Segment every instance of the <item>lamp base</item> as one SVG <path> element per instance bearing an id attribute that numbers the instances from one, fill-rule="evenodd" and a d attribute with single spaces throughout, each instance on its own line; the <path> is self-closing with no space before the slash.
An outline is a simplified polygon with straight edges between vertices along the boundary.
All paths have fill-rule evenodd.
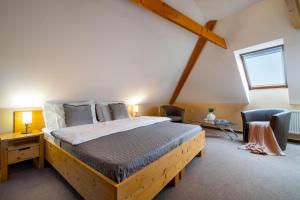
<path id="1" fill-rule="evenodd" d="M 32 133 L 28 131 L 28 128 L 29 124 L 25 124 L 25 129 L 26 127 L 25 132 L 20 133 L 22 134 L 27 134 Z"/>

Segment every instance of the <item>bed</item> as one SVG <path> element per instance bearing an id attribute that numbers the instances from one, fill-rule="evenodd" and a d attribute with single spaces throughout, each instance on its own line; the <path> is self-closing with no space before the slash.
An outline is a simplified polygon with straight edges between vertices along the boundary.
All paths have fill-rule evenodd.
<path id="1" fill-rule="evenodd" d="M 185 166 L 196 156 L 202 156 L 205 143 L 205 133 L 199 126 L 184 124 L 178 124 L 162 118 L 156 117 L 139 117 L 116 120 L 110 122 L 84 125 L 77 127 L 63 128 L 56 132 L 45 131 L 45 159 L 86 199 L 152 199 L 170 182 L 174 184 L 179 181 Z M 101 137 L 98 135 L 101 131 Z"/>

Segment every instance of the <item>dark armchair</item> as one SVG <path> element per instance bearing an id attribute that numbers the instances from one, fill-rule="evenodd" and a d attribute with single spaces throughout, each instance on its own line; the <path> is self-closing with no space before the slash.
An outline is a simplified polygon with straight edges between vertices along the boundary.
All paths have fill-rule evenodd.
<path id="1" fill-rule="evenodd" d="M 174 122 L 182 123 L 184 120 L 184 116 L 185 110 L 181 108 L 175 106 L 165 105 L 163 107 L 162 105 L 160 109 L 161 115 L 162 116 L 163 116 L 171 118 L 171 121 Z"/>
<path id="2" fill-rule="evenodd" d="M 258 121 L 270 121 L 270 125 L 273 131 L 277 141 L 282 150 L 285 150 L 287 142 L 289 130 L 291 114 L 291 112 L 285 109 L 256 109 L 258 110 L 253 110 L 245 111 L 241 113 L 243 122 L 243 140 L 248 143 L 249 123 L 249 122 Z"/>

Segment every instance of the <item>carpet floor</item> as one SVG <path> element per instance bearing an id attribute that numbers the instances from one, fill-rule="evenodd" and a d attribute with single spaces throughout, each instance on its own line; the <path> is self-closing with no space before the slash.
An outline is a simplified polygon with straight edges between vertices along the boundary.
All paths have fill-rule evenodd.
<path id="1" fill-rule="evenodd" d="M 179 200 L 207 200 L 266 200 L 270 199 L 275 200 L 300 200 L 300 145 L 289 143 L 285 152 L 288 155 L 280 157 L 256 155 L 243 150 L 236 149 L 241 144 L 241 138 L 231 141 L 223 132 L 209 129 L 207 133 L 205 154 L 203 158 L 195 158 L 186 168 L 186 172 L 182 181 L 175 187 L 167 187 L 160 192 L 155 199 L 160 200 L 166 199 Z M 68 200 L 83 199 L 52 167 L 48 165 L 42 170 L 36 170 L 31 162 L 24 162 L 9 166 L 9 181 L 0 184 L 0 200 Z"/>

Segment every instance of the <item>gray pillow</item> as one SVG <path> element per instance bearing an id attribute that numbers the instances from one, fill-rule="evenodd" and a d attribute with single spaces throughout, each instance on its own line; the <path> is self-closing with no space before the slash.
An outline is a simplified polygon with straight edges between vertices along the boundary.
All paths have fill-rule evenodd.
<path id="1" fill-rule="evenodd" d="M 100 104 L 96 104 L 96 111 L 97 119 L 99 122 L 110 121 L 112 120 L 112 115 L 110 109 L 108 105 Z"/>
<path id="2" fill-rule="evenodd" d="M 65 114 L 65 122 L 67 127 L 76 126 L 87 124 L 92 124 L 93 122 L 92 112 L 91 109 L 91 105 L 77 105 L 79 106 L 64 104 L 63 106 Z"/>
<path id="3" fill-rule="evenodd" d="M 109 104 L 109 107 L 112 113 L 113 119 L 115 120 L 120 119 L 129 118 L 128 109 L 127 111 L 127 106 L 123 103 L 117 103 L 113 104 Z"/>

